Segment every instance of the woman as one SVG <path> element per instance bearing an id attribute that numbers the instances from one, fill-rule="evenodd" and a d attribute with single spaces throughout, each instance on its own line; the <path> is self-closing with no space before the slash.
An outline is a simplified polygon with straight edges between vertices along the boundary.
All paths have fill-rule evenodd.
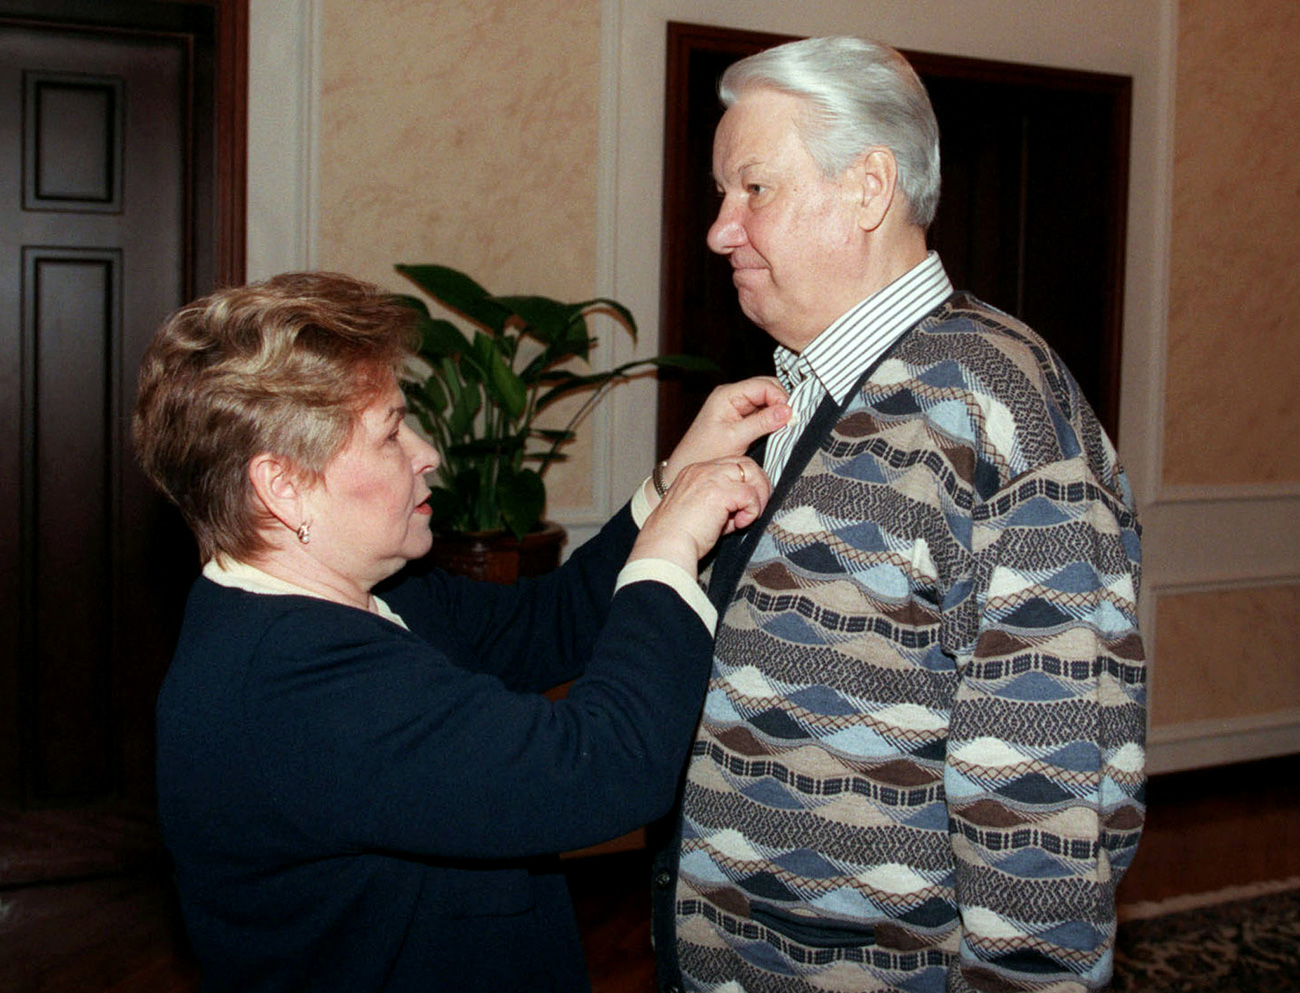
<path id="1" fill-rule="evenodd" d="M 291 274 L 209 296 L 177 312 L 160 330 L 142 362 L 134 431 L 142 464 L 194 530 L 205 565 L 189 597 L 181 638 L 157 705 L 159 811 L 190 936 L 209 990 L 582 990 L 588 982 L 564 880 L 546 855 L 615 837 L 668 809 L 701 703 L 715 620 L 695 581 L 696 563 L 721 534 L 755 519 L 769 495 L 766 477 L 740 452 L 789 417 L 783 394 L 770 380 L 754 380 L 716 392 L 667 464 L 671 485 L 661 503 L 648 486 L 552 576 L 511 587 L 476 584 L 426 568 L 374 589 L 431 548 L 425 474 L 437 467 L 438 454 L 408 428 L 395 373 L 409 356 L 410 313 L 377 288 L 334 274 Z M 576 676 L 566 700 L 551 702 L 540 692 Z"/>

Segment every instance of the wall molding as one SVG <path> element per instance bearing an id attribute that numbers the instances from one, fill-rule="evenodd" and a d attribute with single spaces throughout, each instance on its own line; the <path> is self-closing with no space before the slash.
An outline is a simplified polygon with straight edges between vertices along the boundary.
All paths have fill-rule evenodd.
<path id="1" fill-rule="evenodd" d="M 1293 523 L 1300 520 L 1300 493 L 1288 493 L 1285 488 L 1203 488 L 1195 499 L 1163 500 L 1141 509 L 1143 525 L 1144 590 L 1154 592 L 1244 584 L 1275 584 L 1295 581 L 1300 565 L 1300 529 Z"/>
<path id="2" fill-rule="evenodd" d="M 276 3 L 249 3 L 247 239 L 246 271 L 248 280 L 263 279 L 282 271 L 312 269 L 317 259 L 317 222 L 319 206 L 319 174 L 321 15 L 319 0 L 280 0 Z"/>
<path id="3" fill-rule="evenodd" d="M 1218 720 L 1192 722 L 1150 729 L 1147 746 L 1147 768 L 1149 773 L 1163 773 L 1279 756 L 1300 752 L 1300 708 L 1268 714 Z"/>
<path id="4" fill-rule="evenodd" d="M 1155 502 L 1162 504 L 1187 503 L 1217 503 L 1244 500 L 1300 500 L 1300 480 L 1294 481 L 1251 483 L 1234 483 L 1203 485 L 1174 484 L 1159 486 Z"/>

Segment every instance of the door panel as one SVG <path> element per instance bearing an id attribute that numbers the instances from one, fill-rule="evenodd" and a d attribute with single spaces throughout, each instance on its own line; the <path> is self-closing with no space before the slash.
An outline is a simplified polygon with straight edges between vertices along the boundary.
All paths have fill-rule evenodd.
<path id="1" fill-rule="evenodd" d="M 121 181 L 123 80 L 112 76 L 97 77 L 30 71 L 24 73 L 24 209 L 29 210 L 103 211 L 116 213 L 121 210 Z"/>
<path id="2" fill-rule="evenodd" d="M 33 796 L 44 799 L 95 797 L 112 783 L 110 709 L 102 706 L 111 694 L 110 673 L 101 661 L 112 634 L 111 559 L 106 540 L 112 529 L 113 455 L 119 446 L 112 416 L 112 385 L 106 375 L 120 336 L 116 319 L 120 297 L 121 252 L 113 250 L 23 248 L 23 365 L 32 402 L 26 406 L 27 426 L 23 433 L 24 513 L 25 519 L 23 647 L 27 681 L 38 694 L 24 720 L 32 720 L 33 762 L 29 769 Z"/>

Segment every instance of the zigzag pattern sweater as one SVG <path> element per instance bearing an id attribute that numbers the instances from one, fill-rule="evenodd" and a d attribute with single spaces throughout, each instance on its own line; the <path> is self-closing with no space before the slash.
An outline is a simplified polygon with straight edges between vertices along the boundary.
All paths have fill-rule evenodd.
<path id="1" fill-rule="evenodd" d="M 1029 328 L 960 293 L 904 335 L 870 373 L 796 465 L 746 558 L 720 623 L 710 689 L 685 783 L 673 913 L 677 938 L 660 934 L 662 984 L 675 984 L 674 946 L 686 989 L 713 990 L 734 979 L 747 991 L 1068 991 L 1101 989 L 1110 977 L 1115 887 L 1135 852 L 1143 815 L 1144 659 L 1137 627 L 1139 528 L 1128 483 L 1109 441 L 1059 358 Z"/>

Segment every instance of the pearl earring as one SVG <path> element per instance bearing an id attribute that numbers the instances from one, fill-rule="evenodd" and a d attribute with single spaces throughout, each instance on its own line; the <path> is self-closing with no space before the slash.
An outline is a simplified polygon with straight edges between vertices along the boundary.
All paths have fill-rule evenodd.
<path id="1" fill-rule="evenodd" d="M 299 525 L 296 532 L 298 540 L 303 544 L 309 544 L 311 537 L 309 523 L 304 522 Z"/>

